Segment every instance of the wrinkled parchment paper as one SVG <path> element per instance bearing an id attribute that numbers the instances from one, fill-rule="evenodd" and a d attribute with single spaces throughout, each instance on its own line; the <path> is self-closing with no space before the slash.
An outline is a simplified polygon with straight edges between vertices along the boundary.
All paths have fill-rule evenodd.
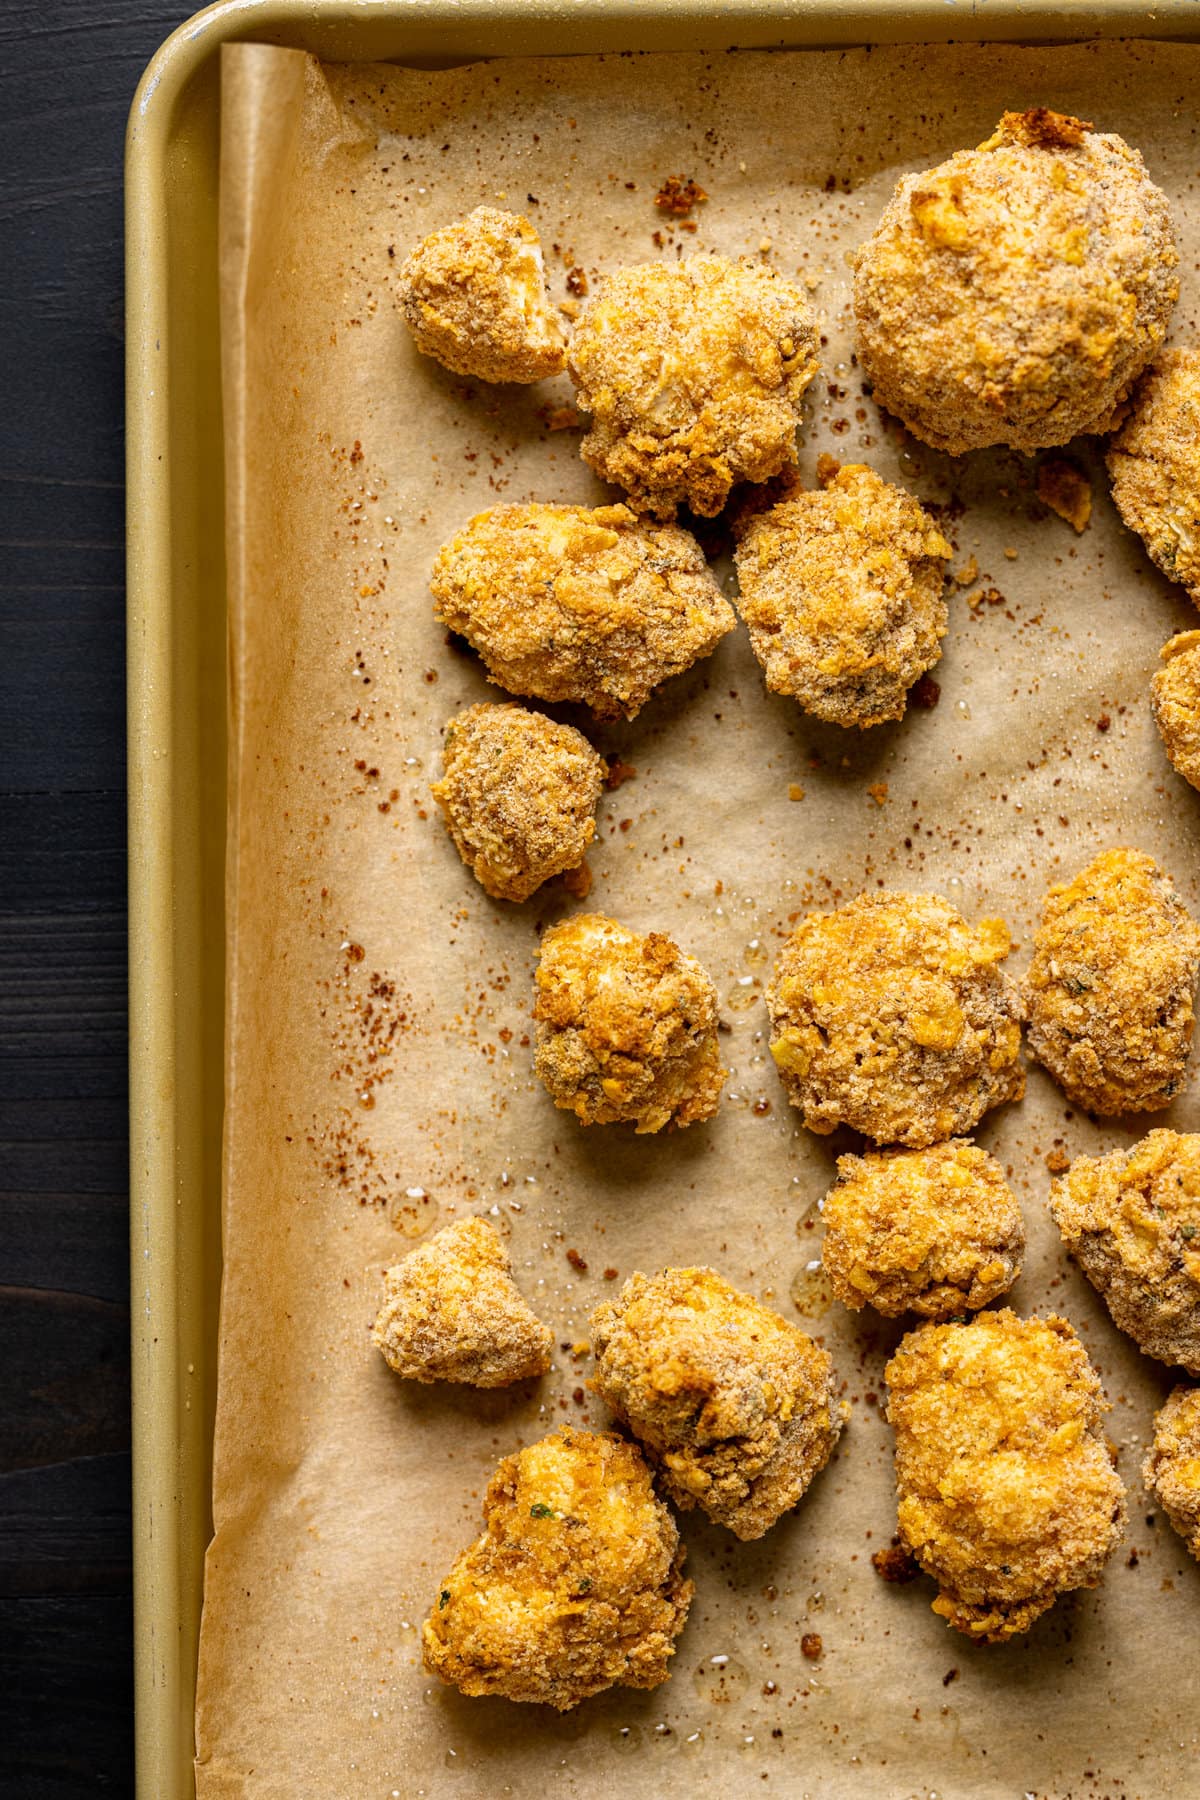
<path id="1" fill-rule="evenodd" d="M 233 763 L 225 1253 L 212 1551 L 208 1561 L 198 1725 L 201 1800 L 568 1793 L 1163 1797 L 1197 1780 L 1199 1571 L 1142 1492 L 1138 1465 L 1170 1374 L 1133 1351 L 1063 1253 L 1046 1211 L 1048 1157 L 1130 1144 L 1152 1121 L 1092 1125 L 1035 1069 L 1025 1102 L 986 1119 L 980 1140 L 1006 1163 L 1027 1211 L 1032 1248 L 1012 1303 L 1067 1314 L 1101 1368 L 1131 1501 L 1129 1534 L 1098 1591 L 1065 1599 L 1026 1636 L 1004 1647 L 972 1646 L 931 1614 L 932 1585 L 885 1586 L 869 1562 L 895 1524 L 881 1369 L 899 1331 L 829 1303 L 819 1275 L 819 1200 L 843 1144 L 807 1135 L 783 1100 L 766 1052 L 761 986 L 789 917 L 876 883 L 941 890 L 974 918 L 999 910 L 1014 926 L 1019 971 L 1044 887 L 1106 845 L 1130 842 L 1160 857 L 1199 908 L 1198 798 L 1165 763 L 1146 700 L 1160 644 L 1196 618 L 1115 521 L 1094 445 L 1076 447 L 1096 483 L 1096 514 L 1082 537 L 1036 502 L 1032 464 L 1002 453 L 949 462 L 882 423 L 851 361 L 846 254 L 870 229 L 898 173 L 985 138 L 1003 108 L 1045 102 L 1126 134 L 1171 196 L 1185 249 L 1176 338 L 1196 330 L 1198 50 L 1127 45 L 525 61 L 440 72 L 321 66 L 295 53 L 250 47 L 225 52 L 222 228 L 232 626 Z M 637 773 L 603 800 L 589 906 L 674 935 L 717 979 L 733 1079 L 713 1124 L 653 1138 L 578 1126 L 533 1083 L 528 1032 L 538 927 L 576 906 L 557 883 L 521 909 L 489 901 L 462 868 L 428 798 L 446 718 L 495 690 L 432 618 L 426 579 L 435 550 L 469 515 L 499 499 L 601 499 L 560 415 L 570 388 L 492 389 L 451 376 L 414 352 L 393 303 L 395 268 L 414 239 L 480 203 L 500 201 L 538 222 L 556 299 L 620 263 L 701 249 L 753 254 L 810 283 L 826 340 L 800 451 L 809 478 L 819 451 L 868 460 L 936 505 L 975 581 L 957 589 L 936 706 L 864 735 L 820 726 L 765 689 L 741 630 L 627 726 L 594 734 Z M 797 1510 L 760 1542 L 743 1545 L 694 1514 L 682 1521 L 698 1595 L 667 1686 L 649 1694 L 617 1690 L 564 1717 L 443 1690 L 419 1666 L 419 1625 L 454 1554 L 478 1532 L 482 1491 L 498 1458 L 564 1420 L 604 1422 L 584 1383 L 587 1314 L 617 1278 L 670 1263 L 709 1262 L 825 1339 L 853 1410 L 838 1455 Z M 477 1210 L 508 1233 L 520 1283 L 562 1346 L 546 1380 L 498 1394 L 400 1383 L 368 1343 L 382 1271 L 434 1225 Z M 710 194 L 691 233 L 654 209 L 668 174 L 693 175 Z M 1158 1123 L 1200 1128 L 1196 1083 Z"/>

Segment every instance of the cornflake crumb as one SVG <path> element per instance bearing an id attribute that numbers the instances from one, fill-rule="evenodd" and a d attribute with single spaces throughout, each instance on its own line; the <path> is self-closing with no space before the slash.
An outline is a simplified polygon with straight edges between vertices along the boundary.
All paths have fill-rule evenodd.
<path id="1" fill-rule="evenodd" d="M 1037 470 L 1036 491 L 1039 499 L 1060 517 L 1070 524 L 1077 533 L 1082 533 L 1089 521 L 1092 508 L 1092 493 L 1090 481 L 1082 469 L 1070 459 L 1063 457 L 1051 457 L 1044 461 Z"/>
<path id="2" fill-rule="evenodd" d="M 889 791 L 889 785 L 885 780 L 868 785 L 867 793 L 877 806 L 881 808 L 887 803 Z"/>

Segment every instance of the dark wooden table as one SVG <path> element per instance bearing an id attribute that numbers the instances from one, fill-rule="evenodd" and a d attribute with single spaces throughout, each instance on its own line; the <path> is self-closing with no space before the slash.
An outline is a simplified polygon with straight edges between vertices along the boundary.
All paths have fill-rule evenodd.
<path id="1" fill-rule="evenodd" d="M 124 811 L 122 137 L 136 78 L 157 45 L 191 9 L 129 0 L 0 0 L 0 292 L 3 310 L 0 484 L 0 1793 L 24 1800 L 132 1791 Z"/>

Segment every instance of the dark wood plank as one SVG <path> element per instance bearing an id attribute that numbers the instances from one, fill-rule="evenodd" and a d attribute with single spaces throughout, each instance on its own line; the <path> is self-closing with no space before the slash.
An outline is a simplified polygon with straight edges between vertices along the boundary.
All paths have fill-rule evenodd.
<path id="1" fill-rule="evenodd" d="M 5 346 L 5 399 L 0 415 L 0 1210 L 0 1792 L 38 1800 L 132 1791 L 128 1351 L 128 1252 L 124 804 L 122 162 L 124 122 L 137 78 L 155 47 L 190 9 L 135 0 L 58 0 L 33 7 L 0 6 L 0 304 Z"/>

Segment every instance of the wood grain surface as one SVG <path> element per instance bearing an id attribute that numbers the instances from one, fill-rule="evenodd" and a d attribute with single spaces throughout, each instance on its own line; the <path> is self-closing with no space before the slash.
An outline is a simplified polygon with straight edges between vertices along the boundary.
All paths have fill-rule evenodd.
<path id="1" fill-rule="evenodd" d="M 188 9 L 120 0 L 44 0 L 36 8 L 0 0 L 0 303 L 3 309 L 3 401 L 0 412 L 0 1793 L 22 1800 L 132 1791 L 124 809 L 122 147 L 125 118 L 141 68 Z"/>

